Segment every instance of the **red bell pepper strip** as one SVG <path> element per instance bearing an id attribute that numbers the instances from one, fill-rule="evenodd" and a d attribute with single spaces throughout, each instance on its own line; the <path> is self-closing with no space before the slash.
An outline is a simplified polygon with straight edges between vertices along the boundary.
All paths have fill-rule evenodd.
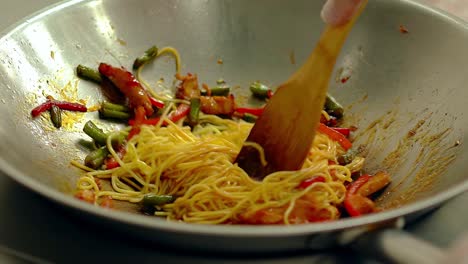
<path id="1" fill-rule="evenodd" d="M 260 116 L 263 112 L 264 110 L 263 106 L 262 108 L 236 108 L 235 112 L 242 114 L 247 114 L 245 113 L 251 114 L 256 116 Z"/>
<path id="2" fill-rule="evenodd" d="M 318 129 L 321 133 L 325 134 L 331 138 L 333 140 L 338 142 L 343 148 L 346 151 L 352 147 L 352 144 L 344 135 L 321 123 L 319 123 Z"/>
<path id="3" fill-rule="evenodd" d="M 88 108 L 84 105 L 78 103 L 74 103 L 62 101 L 51 100 L 47 100 L 46 102 L 36 107 L 31 111 L 31 115 L 34 117 L 38 116 L 44 112 L 50 110 L 54 105 L 63 110 L 66 110 L 80 112 L 86 112 Z"/>
<path id="4" fill-rule="evenodd" d="M 150 96 L 149 99 L 152 105 L 153 106 L 159 109 L 165 108 L 163 107 L 165 106 L 164 102 L 158 100 L 153 97 Z"/>
<path id="5" fill-rule="evenodd" d="M 106 169 L 113 169 L 121 166 L 120 165 L 113 157 L 108 159 L 105 162 Z"/>
<path id="6" fill-rule="evenodd" d="M 344 202 L 344 206 L 349 215 L 353 217 L 362 215 L 362 214 L 357 203 L 362 202 L 366 202 L 366 200 L 362 201 L 360 201 L 364 199 L 356 199 L 355 195 L 356 196 L 360 196 L 357 193 L 360 188 L 367 182 L 368 182 L 371 177 L 371 176 L 366 174 L 361 176 L 355 181 L 350 184 L 347 189 L 347 191 Z M 364 198 L 368 199 L 369 198 L 363 197 Z"/>
<path id="7" fill-rule="evenodd" d="M 325 178 L 321 176 L 314 176 L 314 177 L 307 179 L 301 182 L 298 188 L 303 189 L 305 189 L 311 185 L 318 182 L 325 182 Z"/>
<path id="8" fill-rule="evenodd" d="M 342 134 L 346 137 L 348 138 L 350 135 L 351 130 L 348 128 L 333 127 L 329 127 L 332 129 Z"/>
<path id="9" fill-rule="evenodd" d="M 190 106 L 185 104 L 180 104 L 176 110 L 177 111 L 170 113 L 167 118 L 173 122 L 176 122 L 187 116 L 190 110 Z M 141 121 L 141 125 L 156 125 L 160 120 L 159 116 L 158 118 L 152 118 Z M 136 119 L 132 119 L 127 123 L 131 126 L 135 126 L 136 122 Z M 164 123 L 163 125 L 168 125 Z"/>

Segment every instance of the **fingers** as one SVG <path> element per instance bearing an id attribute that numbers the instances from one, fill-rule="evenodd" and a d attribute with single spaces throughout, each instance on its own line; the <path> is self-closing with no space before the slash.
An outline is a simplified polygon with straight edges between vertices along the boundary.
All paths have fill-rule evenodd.
<path id="1" fill-rule="evenodd" d="M 357 10 L 362 0 L 328 0 L 324 6 L 321 13 L 322 18 L 324 21 L 326 23 L 333 26 L 339 26 L 344 24 L 348 22 Z"/>

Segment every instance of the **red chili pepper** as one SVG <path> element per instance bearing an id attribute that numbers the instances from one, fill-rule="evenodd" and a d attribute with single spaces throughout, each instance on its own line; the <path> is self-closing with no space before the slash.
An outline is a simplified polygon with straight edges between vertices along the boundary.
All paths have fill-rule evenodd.
<path id="1" fill-rule="evenodd" d="M 43 113 L 44 112 L 49 110 L 53 105 L 51 101 L 46 101 L 46 102 L 34 108 L 31 112 L 32 117 L 36 117 Z"/>
<path id="2" fill-rule="evenodd" d="M 318 182 L 325 182 L 325 178 L 321 176 L 315 176 L 313 177 L 308 179 L 301 182 L 298 188 L 303 189 L 305 189 L 311 185 Z"/>
<path id="3" fill-rule="evenodd" d="M 174 113 L 173 111 L 170 115 L 169 113 L 168 119 L 172 121 L 172 122 L 176 122 L 187 116 L 190 110 L 190 106 L 185 104 L 181 104 L 181 106 L 180 104 Z M 155 125 L 159 123 L 160 120 L 159 116 L 158 118 L 154 118 L 146 119 L 141 122 L 141 125 Z M 136 122 L 136 119 L 132 119 L 127 123 L 131 126 L 135 126 Z M 168 125 L 165 123 L 163 123 L 163 125 Z"/>
<path id="4" fill-rule="evenodd" d="M 272 90 L 268 90 L 267 94 L 267 98 L 270 99 L 272 98 L 274 94 L 273 94 Z"/>
<path id="5" fill-rule="evenodd" d="M 346 151 L 352 147 L 352 144 L 344 135 L 321 123 L 319 123 L 318 130 L 322 133 L 326 134 L 328 136 L 333 140 L 339 142 L 340 144 L 343 148 Z"/>
<path id="6" fill-rule="evenodd" d="M 366 182 L 370 181 L 369 180 L 372 176 L 371 176 L 367 174 L 360 176 L 358 179 L 350 184 L 349 185 L 347 189 L 347 194 L 354 195 L 352 194 L 356 194 L 360 187 L 361 188 Z"/>
<path id="7" fill-rule="evenodd" d="M 158 100 L 152 97 L 149 97 L 150 101 L 152 105 L 153 106 L 159 109 L 165 108 L 163 107 L 165 106 L 164 102 Z"/>
<path id="8" fill-rule="evenodd" d="M 50 110 L 54 105 L 63 110 L 75 111 L 80 112 L 86 112 L 87 110 L 86 106 L 83 105 L 78 103 L 72 103 L 68 102 L 51 100 L 47 100 L 46 102 L 38 106 L 31 111 L 31 114 L 34 118 L 38 116 L 44 112 Z"/>
<path id="9" fill-rule="evenodd" d="M 236 108 L 236 110 L 234 110 L 238 113 L 243 114 L 247 113 L 250 114 L 257 116 L 259 116 L 263 113 L 264 109 L 263 106 L 262 108 Z"/>
<path id="10" fill-rule="evenodd" d="M 351 130 L 348 128 L 333 127 L 329 127 L 332 129 L 342 134 L 346 137 L 348 138 L 350 135 Z"/>

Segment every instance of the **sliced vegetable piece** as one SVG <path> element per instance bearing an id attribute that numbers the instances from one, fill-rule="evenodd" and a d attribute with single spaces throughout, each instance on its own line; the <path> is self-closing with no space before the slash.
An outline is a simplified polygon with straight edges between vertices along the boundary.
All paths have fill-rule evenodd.
<path id="1" fill-rule="evenodd" d="M 99 110 L 100 116 L 101 118 L 106 119 L 110 119 L 127 120 L 131 117 L 130 113 L 126 112 L 119 111 L 106 108 L 102 108 Z"/>
<path id="2" fill-rule="evenodd" d="M 108 149 L 104 146 L 93 151 L 86 156 L 85 161 L 85 165 L 93 169 L 100 169 L 109 153 Z"/>
<path id="3" fill-rule="evenodd" d="M 257 81 L 251 84 L 249 88 L 253 95 L 258 98 L 261 99 L 269 98 L 269 92 L 271 92 L 271 89 L 267 86 Z"/>
<path id="4" fill-rule="evenodd" d="M 230 93 L 230 87 L 226 85 L 225 86 L 221 86 L 219 85 L 210 89 L 211 93 L 211 96 L 228 96 Z"/>
<path id="5" fill-rule="evenodd" d="M 36 117 L 43 113 L 44 112 L 50 110 L 50 109 L 53 105 L 52 101 L 49 100 L 44 103 L 34 108 L 31 112 L 32 117 Z"/>
<path id="6" fill-rule="evenodd" d="M 360 176 L 360 177 L 349 185 L 347 189 L 348 189 L 346 193 L 352 195 L 357 194 L 358 190 L 367 182 L 369 181 L 369 180 L 372 176 L 371 176 L 367 174 Z"/>
<path id="7" fill-rule="evenodd" d="M 108 135 L 105 133 L 91 121 L 88 121 L 85 125 L 83 129 L 84 132 L 89 136 L 97 143 L 101 145 L 105 145 L 107 140 Z"/>
<path id="8" fill-rule="evenodd" d="M 351 132 L 352 131 L 348 128 L 332 127 L 330 128 L 342 134 L 346 137 L 349 138 Z"/>
<path id="9" fill-rule="evenodd" d="M 135 121 L 131 130 L 129 133 L 128 138 L 129 140 L 139 133 L 140 133 L 141 128 L 140 127 L 143 123 L 144 120 L 146 120 L 145 111 L 144 107 L 140 106 L 135 109 Z"/>
<path id="10" fill-rule="evenodd" d="M 137 70 L 139 68 L 143 65 L 147 63 L 156 58 L 158 54 L 158 50 L 157 46 L 152 46 L 152 47 L 145 51 L 143 55 L 135 60 L 133 64 L 133 70 Z"/>
<path id="11" fill-rule="evenodd" d="M 50 113 L 51 120 L 53 124 L 56 128 L 60 128 L 62 126 L 62 122 L 61 109 L 54 105 L 53 104 L 49 111 Z"/>
<path id="12" fill-rule="evenodd" d="M 201 110 L 203 113 L 217 115 L 232 115 L 236 109 L 235 106 L 234 96 L 231 93 L 231 95 L 227 97 L 221 96 L 204 96 L 200 97 L 201 101 Z"/>
<path id="13" fill-rule="evenodd" d="M 303 189 L 305 189 L 315 183 L 320 182 L 325 182 L 325 178 L 321 176 L 315 176 L 313 177 L 308 179 L 301 182 L 298 188 Z"/>
<path id="14" fill-rule="evenodd" d="M 199 98 L 201 93 L 198 83 L 198 79 L 196 75 L 189 74 L 186 75 L 188 76 L 181 76 L 177 74 L 176 73 L 176 78 L 181 82 L 177 87 L 176 94 L 176 98 L 180 99 L 189 100 L 192 98 Z"/>
<path id="15" fill-rule="evenodd" d="M 177 122 L 188 115 L 190 111 L 191 107 L 189 105 L 185 104 L 180 104 L 177 108 L 175 112 L 171 112 L 168 116 L 168 119 L 172 121 L 173 122 Z"/>
<path id="16" fill-rule="evenodd" d="M 188 117 L 189 122 L 191 126 L 195 126 L 198 123 L 200 110 L 200 98 L 192 98 L 190 101 L 190 111 Z"/>
<path id="17" fill-rule="evenodd" d="M 175 201 L 175 197 L 171 195 L 158 195 L 150 193 L 145 195 L 144 196 L 142 202 L 143 205 L 146 206 L 160 206 L 166 204 L 171 203 Z"/>
<path id="18" fill-rule="evenodd" d="M 130 112 L 130 110 L 127 106 L 119 104 L 116 104 L 108 102 L 104 102 L 101 104 L 101 108 L 105 108 L 113 111 L 126 112 Z"/>
<path id="19" fill-rule="evenodd" d="M 84 80 L 91 81 L 97 84 L 101 84 L 103 82 L 102 77 L 98 70 L 87 67 L 82 65 L 78 65 L 76 69 L 77 75 L 80 78 Z"/>
<path id="20" fill-rule="evenodd" d="M 331 139 L 338 142 L 343 148 L 346 151 L 352 147 L 352 143 L 342 134 L 325 125 L 321 123 L 319 123 L 318 129 L 321 133 L 325 134 L 331 138 L 329 139 Z"/>
<path id="21" fill-rule="evenodd" d="M 350 195 L 345 198 L 344 202 L 344 206 L 349 215 L 353 217 L 361 216 L 362 215 L 371 213 L 376 211 L 376 208 L 374 202 L 368 198 L 360 195 Z"/>
<path id="22" fill-rule="evenodd" d="M 343 117 L 344 112 L 344 108 L 339 104 L 335 98 L 329 94 L 327 94 L 325 105 L 325 111 L 329 114 L 339 119 Z"/>
<path id="23" fill-rule="evenodd" d="M 349 149 L 345 154 L 338 156 L 337 160 L 340 165 L 346 165 L 351 163 L 356 156 L 357 152 L 357 151 L 353 149 Z"/>
<path id="24" fill-rule="evenodd" d="M 158 100 L 150 96 L 149 98 L 152 105 L 153 106 L 159 109 L 165 108 L 163 107 L 165 106 L 164 102 Z"/>
<path id="25" fill-rule="evenodd" d="M 254 115 L 247 113 L 245 113 L 242 117 L 243 120 L 250 123 L 255 123 L 257 121 L 258 117 Z"/>
<path id="26" fill-rule="evenodd" d="M 242 114 L 247 114 L 245 113 L 251 114 L 256 116 L 260 116 L 263 112 L 264 110 L 263 106 L 262 108 L 249 108 L 239 107 L 241 108 L 236 108 L 235 112 Z"/>
<path id="27" fill-rule="evenodd" d="M 66 110 L 78 112 L 87 112 L 87 108 L 85 105 L 78 103 L 74 103 L 62 101 L 51 101 L 53 105 L 55 105 L 61 109 L 64 110 Z"/>

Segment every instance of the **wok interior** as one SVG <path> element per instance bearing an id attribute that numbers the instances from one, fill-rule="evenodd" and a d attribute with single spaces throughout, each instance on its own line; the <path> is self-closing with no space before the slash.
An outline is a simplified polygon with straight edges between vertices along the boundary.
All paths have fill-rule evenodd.
<path id="1" fill-rule="evenodd" d="M 88 114 L 71 130 L 44 130 L 44 123 L 39 120 L 32 121 L 29 112 L 35 105 L 45 100 L 44 94 L 56 94 L 58 88 L 75 81 L 74 68 L 79 64 L 97 66 L 100 61 L 130 67 L 133 59 L 153 44 L 178 48 L 182 56 L 183 72 L 197 73 L 201 82 L 214 83 L 220 76 L 238 88 L 235 93 L 249 95 L 248 84 L 253 81 L 260 80 L 272 86 L 280 84 L 304 61 L 316 42 L 323 25 L 318 16 L 322 1 L 292 0 L 287 5 L 281 0 L 264 1 L 260 0 L 225 0 L 193 1 L 143 0 L 136 3 L 123 0 L 82 2 L 62 9 L 50 9 L 47 14 L 30 20 L 0 41 L 0 88 L 2 120 L 0 148 L 2 159 L 16 169 L 12 176 L 22 178 L 32 178 L 39 184 L 69 194 L 74 190 L 79 171 L 68 164 L 73 159 L 83 160 L 85 153 L 76 142 L 87 137 L 80 131 L 86 120 L 98 118 L 95 113 Z M 363 145 L 367 160 L 365 167 L 370 173 L 387 169 L 394 179 L 380 203 L 383 207 L 395 207 L 434 195 L 462 183 L 467 177 L 465 173 L 468 162 L 463 140 L 468 128 L 468 121 L 464 114 L 464 100 L 466 93 L 468 53 L 459 49 L 460 43 L 468 42 L 467 27 L 452 20 L 416 5 L 402 1 L 371 1 L 350 36 L 336 67 L 334 76 L 350 74 L 351 78 L 344 84 L 334 79 L 330 82 L 330 91 L 342 104 L 347 105 L 346 124 L 358 127 L 355 146 Z M 174 66 L 170 59 L 163 58 L 145 71 L 145 77 L 153 83 L 163 77 L 169 85 L 174 73 Z M 104 99 L 94 84 L 79 82 L 78 97 L 86 99 L 89 107 Z M 400 24 L 409 29 L 409 34 L 399 33 Z M 246 99 L 239 103 L 256 103 Z M 462 145 L 453 147 L 458 140 Z"/>

